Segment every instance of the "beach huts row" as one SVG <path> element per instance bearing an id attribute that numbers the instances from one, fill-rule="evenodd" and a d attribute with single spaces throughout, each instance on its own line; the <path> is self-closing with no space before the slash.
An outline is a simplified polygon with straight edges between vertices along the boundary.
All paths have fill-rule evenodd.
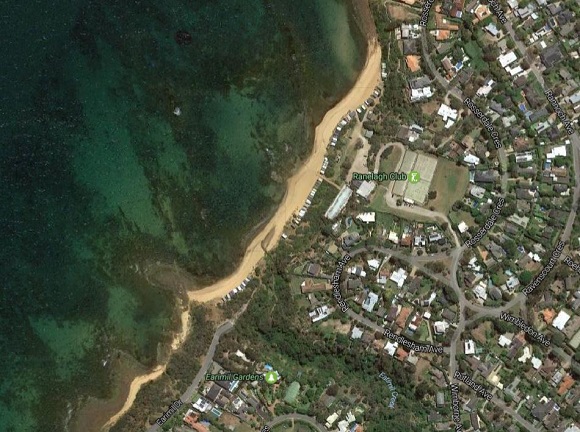
<path id="1" fill-rule="evenodd" d="M 246 277 L 243 281 L 242 283 L 232 290 L 221 299 L 225 302 L 229 301 L 232 298 L 237 294 L 245 289 L 245 288 L 250 281 L 252 277 Z"/>
<path id="2" fill-rule="evenodd" d="M 320 177 L 316 182 L 314 186 L 300 211 L 296 214 L 294 220 L 293 218 L 293 223 L 296 225 L 300 224 L 301 220 L 305 215 L 308 209 L 312 203 L 312 199 L 313 199 L 322 181 Z M 323 169 L 325 170 L 327 165 L 327 158 L 325 158 L 326 166 L 323 165 Z"/>
<path id="3" fill-rule="evenodd" d="M 355 111 L 351 111 L 344 117 L 341 120 L 336 127 L 332 136 L 329 142 L 330 146 L 334 147 L 338 140 L 339 135 L 343 128 L 355 118 L 357 114 L 361 114 L 369 108 L 373 101 L 373 97 L 376 98 L 380 96 L 380 88 L 376 87 L 373 92 L 371 96 Z"/>

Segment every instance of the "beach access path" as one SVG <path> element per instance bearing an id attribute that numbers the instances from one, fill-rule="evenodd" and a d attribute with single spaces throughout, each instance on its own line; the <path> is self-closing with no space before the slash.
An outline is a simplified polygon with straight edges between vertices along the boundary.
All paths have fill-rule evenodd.
<path id="1" fill-rule="evenodd" d="M 366 62 L 354 85 L 346 96 L 327 112 L 320 124 L 316 127 L 313 150 L 311 155 L 300 169 L 287 181 L 287 190 L 282 201 L 275 214 L 272 218 L 250 243 L 238 268 L 229 276 L 211 285 L 199 290 L 191 291 L 188 294 L 190 301 L 207 302 L 221 298 L 238 285 L 252 272 L 264 255 L 276 245 L 280 238 L 286 224 L 303 205 L 319 177 L 320 170 L 326 153 L 326 148 L 337 125 L 346 114 L 363 104 L 380 82 L 381 58 L 381 50 L 379 42 L 375 39 L 368 44 Z"/>

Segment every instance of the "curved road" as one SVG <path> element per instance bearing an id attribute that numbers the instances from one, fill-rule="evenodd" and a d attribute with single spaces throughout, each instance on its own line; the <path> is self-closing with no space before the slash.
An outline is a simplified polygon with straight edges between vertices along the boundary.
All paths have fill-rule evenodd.
<path id="1" fill-rule="evenodd" d="M 275 418 L 266 425 L 271 428 L 277 425 L 286 421 L 292 421 L 294 420 L 306 423 L 312 426 L 320 432 L 324 432 L 326 430 L 324 426 L 319 424 L 316 419 L 308 416 L 295 413 L 291 413 L 293 414 L 288 414 L 280 416 Z"/>
<path id="2" fill-rule="evenodd" d="M 232 321 L 229 320 L 220 325 L 214 334 L 212 341 L 204 358 L 204 361 L 200 369 L 196 375 L 192 383 L 182 395 L 181 394 L 180 400 L 187 404 L 199 386 L 213 360 L 217 346 L 222 335 L 234 329 L 235 319 Z M 156 432 L 162 429 L 156 422 L 146 430 L 149 432 Z M 240 312 L 245 310 L 245 305 Z"/>

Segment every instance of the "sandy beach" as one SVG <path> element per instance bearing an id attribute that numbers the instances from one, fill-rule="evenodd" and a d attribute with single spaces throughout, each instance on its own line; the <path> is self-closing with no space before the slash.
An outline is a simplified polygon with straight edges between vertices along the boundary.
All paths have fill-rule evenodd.
<path id="1" fill-rule="evenodd" d="M 127 397 L 121 409 L 110 418 L 101 430 L 104 431 L 108 431 L 131 407 L 141 387 L 150 381 L 155 380 L 165 372 L 167 364 L 159 365 L 149 373 L 135 377 L 131 383 Z M 171 345 L 172 351 L 176 351 L 186 339 L 189 331 L 189 309 L 185 309 L 181 314 L 181 331 L 175 335 Z"/>
<path id="2" fill-rule="evenodd" d="M 249 275 L 264 256 L 265 251 L 274 248 L 279 240 L 286 224 L 297 211 L 302 207 L 319 176 L 319 172 L 325 156 L 327 145 L 337 125 L 348 112 L 357 108 L 368 98 L 380 81 L 381 50 L 377 40 L 369 42 L 366 63 L 350 92 L 326 114 L 320 124 L 316 127 L 313 152 L 301 168 L 288 180 L 287 191 L 276 213 L 257 235 L 246 250 L 243 260 L 233 274 L 203 289 L 188 292 L 189 301 L 208 302 L 222 297 L 238 285 Z M 150 373 L 136 377 L 131 383 L 129 393 L 123 406 L 101 429 L 107 431 L 130 409 L 142 385 L 161 376 L 165 371 L 167 365 L 159 365 Z M 181 316 L 182 331 L 176 335 L 171 346 L 173 350 L 177 350 L 186 338 L 189 330 L 189 311 L 184 311 Z"/>
<path id="3" fill-rule="evenodd" d="M 242 261 L 234 273 L 227 277 L 205 288 L 187 293 L 190 301 L 207 302 L 221 298 L 238 285 L 249 275 L 264 256 L 266 250 L 270 250 L 275 247 L 281 236 L 285 225 L 298 210 L 303 206 L 319 175 L 329 141 L 338 123 L 348 112 L 357 108 L 370 96 L 373 90 L 380 82 L 381 49 L 379 44 L 374 40 L 369 43 L 366 63 L 356 82 L 348 94 L 326 114 L 320 124 L 316 127 L 313 152 L 301 168 L 288 180 L 286 193 L 281 204 L 273 217 L 254 239 L 246 250 Z"/>

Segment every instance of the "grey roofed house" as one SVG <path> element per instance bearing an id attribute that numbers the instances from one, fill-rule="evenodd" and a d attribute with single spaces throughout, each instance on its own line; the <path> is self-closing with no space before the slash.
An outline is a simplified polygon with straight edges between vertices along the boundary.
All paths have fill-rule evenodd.
<path id="1" fill-rule="evenodd" d="M 370 130 L 365 130 L 364 133 L 364 137 L 368 139 L 372 138 L 372 137 L 374 133 L 374 131 Z"/>
<path id="2" fill-rule="evenodd" d="M 356 279 L 350 278 L 347 281 L 347 289 L 351 290 L 360 288 L 364 285 L 363 284 L 361 280 L 357 278 Z"/>
<path id="3" fill-rule="evenodd" d="M 478 402 L 477 397 L 472 397 L 466 405 L 466 407 L 467 411 L 472 412 L 477 409 L 477 404 Z"/>
<path id="4" fill-rule="evenodd" d="M 430 78 L 425 75 L 423 76 L 409 80 L 409 87 L 412 89 L 418 89 L 423 88 L 430 85 L 431 82 Z"/>
<path id="5" fill-rule="evenodd" d="M 450 310 L 451 309 L 446 309 L 442 312 L 441 316 L 447 320 L 451 322 L 454 322 L 456 317 L 456 313 Z"/>
<path id="6" fill-rule="evenodd" d="M 444 393 L 442 392 L 437 392 L 436 397 L 436 403 L 438 407 L 441 407 L 445 405 L 445 400 Z"/>
<path id="7" fill-rule="evenodd" d="M 506 111 L 501 104 L 492 100 L 489 105 L 489 108 L 495 112 L 501 115 L 503 115 L 505 112 Z"/>
<path id="8" fill-rule="evenodd" d="M 471 412 L 470 415 L 470 421 L 474 431 L 479 431 L 480 429 L 480 427 L 477 412 Z"/>
<path id="9" fill-rule="evenodd" d="M 561 210 L 556 209 L 552 209 L 549 213 L 549 218 L 557 222 L 563 226 L 566 222 L 568 217 L 568 213 Z"/>
<path id="10" fill-rule="evenodd" d="M 550 399 L 547 403 L 538 402 L 531 412 L 533 417 L 541 421 L 558 405 L 554 401 Z"/>
<path id="11" fill-rule="evenodd" d="M 500 289 L 495 286 L 492 286 L 488 292 L 490 296 L 493 300 L 499 300 L 502 298 L 502 294 L 500 290 Z"/>
<path id="12" fill-rule="evenodd" d="M 343 241 L 343 245 L 346 247 L 351 247 L 360 241 L 360 234 L 357 232 L 353 232 L 344 237 Z"/>
<path id="13" fill-rule="evenodd" d="M 486 171 L 477 170 L 476 172 L 475 170 L 474 181 L 477 183 L 493 183 L 499 178 L 499 174 L 497 171 L 493 170 L 484 170 Z"/>
<path id="14" fill-rule="evenodd" d="M 474 69 L 470 67 L 468 67 L 460 70 L 457 77 L 457 80 L 463 85 L 467 84 L 473 75 L 474 71 Z"/>
<path id="15" fill-rule="evenodd" d="M 318 264 L 314 263 L 310 263 L 307 268 L 307 273 L 312 276 L 318 276 L 321 270 L 321 266 Z"/>
<path id="16" fill-rule="evenodd" d="M 557 19 L 559 25 L 562 26 L 569 23 L 573 23 L 574 21 L 574 13 L 567 9 L 565 10 L 564 10 L 558 14 Z"/>
<path id="17" fill-rule="evenodd" d="M 223 389 L 221 387 L 214 383 L 209 390 L 205 396 L 205 397 L 213 402 L 215 402 L 219 396 Z"/>
<path id="18" fill-rule="evenodd" d="M 516 195 L 517 199 L 519 199 L 529 201 L 533 200 L 535 197 L 535 193 L 528 189 L 522 188 L 518 188 L 516 191 Z"/>
<path id="19" fill-rule="evenodd" d="M 403 41 L 403 54 L 406 55 L 415 55 L 419 53 L 418 45 L 417 43 L 417 39 L 406 39 L 404 40 Z"/>
<path id="20" fill-rule="evenodd" d="M 556 15 L 562 11 L 562 7 L 561 7 L 560 3 L 552 3 L 547 6 L 547 8 L 551 15 Z"/>
<path id="21" fill-rule="evenodd" d="M 548 110 L 544 107 L 539 110 L 534 111 L 530 117 L 530 121 L 533 123 L 534 123 L 545 117 L 549 115 L 549 114 Z"/>
<path id="22" fill-rule="evenodd" d="M 575 27 L 573 23 L 567 23 L 560 27 L 560 35 L 566 37 L 568 37 L 575 29 Z"/>
<path id="23" fill-rule="evenodd" d="M 527 76 L 525 75 L 520 75 L 513 83 L 516 88 L 520 88 L 524 86 L 526 84 L 527 80 Z"/>
<path id="24" fill-rule="evenodd" d="M 409 127 L 402 125 L 399 128 L 397 135 L 397 139 L 403 140 L 407 140 L 409 138 L 409 134 L 410 130 Z"/>
<path id="25" fill-rule="evenodd" d="M 544 98 L 540 97 L 533 88 L 529 87 L 524 88 L 525 97 L 531 107 L 535 109 L 536 108 L 540 106 L 545 102 Z"/>
<path id="26" fill-rule="evenodd" d="M 543 64 L 548 68 L 553 66 L 564 58 L 564 57 L 561 51 L 558 43 L 544 49 L 540 55 L 540 58 Z"/>
<path id="27" fill-rule="evenodd" d="M 389 309 L 389 311 L 386 317 L 386 321 L 391 322 L 393 322 L 396 318 L 398 310 L 398 306 L 394 305 Z"/>

